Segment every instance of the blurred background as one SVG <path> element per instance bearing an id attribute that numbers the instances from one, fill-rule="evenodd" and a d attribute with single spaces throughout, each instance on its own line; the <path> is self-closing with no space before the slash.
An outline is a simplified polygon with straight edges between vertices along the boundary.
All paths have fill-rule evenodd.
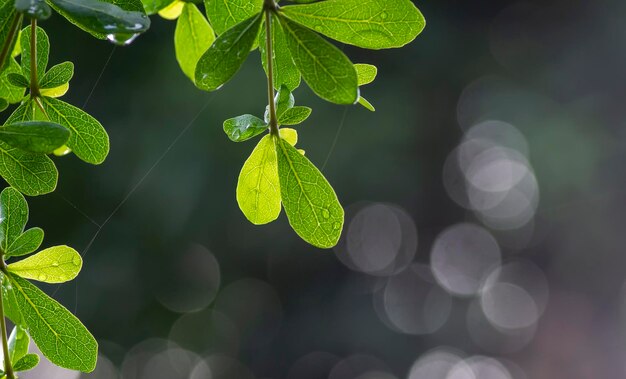
<path id="1" fill-rule="evenodd" d="M 625 226 L 626 96 L 626 4 L 622 1 L 416 1 L 428 25 L 415 42 L 402 49 L 371 52 L 344 46 L 354 62 L 378 65 L 378 80 L 361 91 L 377 108 L 376 114 L 359 107 L 341 107 L 318 100 L 304 84 L 296 93 L 296 103 L 313 107 L 313 116 L 299 127 L 300 145 L 333 185 L 347 211 L 342 239 L 334 250 L 321 251 L 302 242 L 289 227 L 284 213 L 277 222 L 259 227 L 248 223 L 236 205 L 235 188 L 239 170 L 256 142 L 232 144 L 222 132 L 222 120 L 244 113 L 262 115 L 266 104 L 265 78 L 255 51 L 235 79 L 214 94 L 196 90 L 176 65 L 173 43 L 174 22 L 154 17 L 152 29 L 127 48 L 92 39 L 56 15 L 44 24 L 51 39 L 51 65 L 72 59 L 77 70 L 65 100 L 84 108 L 102 122 L 111 136 L 111 153 L 103 166 L 91 167 L 70 156 L 55 159 L 61 173 L 56 193 L 31 199 L 31 225 L 46 229 L 45 246 L 68 243 L 84 255 L 84 269 L 76 282 L 43 288 L 77 314 L 101 342 L 98 370 L 87 376 L 43 364 L 22 378 L 175 379 L 493 379 L 626 378 Z"/>

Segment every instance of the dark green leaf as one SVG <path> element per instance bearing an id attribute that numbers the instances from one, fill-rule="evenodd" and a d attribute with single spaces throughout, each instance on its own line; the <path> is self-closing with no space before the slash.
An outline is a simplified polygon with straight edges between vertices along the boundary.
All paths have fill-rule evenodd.
<path id="1" fill-rule="evenodd" d="M 6 251 L 11 244 L 21 235 L 28 220 L 28 205 L 24 197 L 20 192 L 13 188 L 7 186 L 0 194 L 0 246 L 2 251 Z"/>
<path id="2" fill-rule="evenodd" d="M 55 9 L 62 15 L 71 22 L 96 37 L 102 39 L 107 39 L 117 44 L 124 45 L 130 43 L 138 34 L 147 31 L 150 25 L 150 20 L 145 14 L 143 10 L 143 5 L 138 1 L 125 1 L 117 4 L 96 0 L 48 0 Z"/>
<path id="3" fill-rule="evenodd" d="M 340 104 L 352 104 L 356 102 L 358 95 L 357 75 L 353 65 L 347 57 L 337 48 L 315 33 L 286 19 L 281 18 L 281 23 L 287 39 L 287 44 L 294 60 L 304 79 L 314 92 L 323 99 Z"/>
<path id="4" fill-rule="evenodd" d="M 263 5 L 263 0 L 204 0 L 206 12 L 210 22 L 216 33 L 220 35 L 229 29 L 249 18 L 260 13 Z"/>
<path id="5" fill-rule="evenodd" d="M 231 140 L 235 142 L 240 142 L 245 141 L 266 131 L 268 127 L 267 123 L 259 118 L 248 114 L 246 114 L 224 121 L 223 126 L 224 131 Z"/>
<path id="6" fill-rule="evenodd" d="M 7 61 L 8 61 L 17 39 L 17 32 L 11 35 L 11 31 L 16 22 L 21 21 L 21 17 L 17 15 L 14 5 L 14 2 L 10 0 L 4 0 L 0 5 L 0 49 L 5 51 L 5 60 L 0 63 L 0 74 L 6 67 Z"/>
<path id="7" fill-rule="evenodd" d="M 69 82 L 73 76 L 74 72 L 74 67 L 73 63 L 68 61 L 56 65 L 50 68 L 41 79 L 39 83 L 39 88 L 44 89 L 55 88 Z"/>
<path id="8" fill-rule="evenodd" d="M 276 16 L 272 16 L 272 26 L 273 64 L 273 82 L 274 86 L 277 90 L 284 84 L 291 92 L 300 85 L 301 77 L 300 73 L 294 63 L 291 54 L 288 49 L 286 40 L 281 26 Z M 259 49 L 261 56 L 263 67 L 266 73 L 268 72 L 267 61 L 266 36 L 266 29 L 262 27 L 259 36 Z"/>
<path id="9" fill-rule="evenodd" d="M 261 15 L 256 15 L 238 24 L 220 35 L 200 59 L 197 65 L 195 74 L 196 84 L 200 89 L 211 91 L 215 90 L 219 88 L 234 76 L 246 59 L 257 37 L 261 23 Z"/>
<path id="10" fill-rule="evenodd" d="M 35 367 L 36 367 L 40 360 L 39 356 L 36 354 L 27 354 L 16 362 L 13 367 L 14 371 L 18 372 L 25 371 L 29 370 Z"/>
<path id="11" fill-rule="evenodd" d="M 29 254 L 37 250 L 40 246 L 43 241 L 44 237 L 44 232 L 41 228 L 35 227 L 27 230 L 23 233 L 11 243 L 5 252 L 5 255 L 8 257 L 14 256 L 15 257 L 24 255 Z"/>
<path id="12" fill-rule="evenodd" d="M 74 315 L 53 299 L 48 296 L 32 284 L 16 275 L 8 274 L 20 310 L 31 337 L 44 355 L 53 363 L 64 368 L 87 372 L 91 372 L 95 368 L 98 348 L 96 340 L 78 319 Z"/>
<path id="13" fill-rule="evenodd" d="M 281 8 L 281 13 L 296 22 L 338 41 L 370 49 L 376 49 L 400 47 L 414 40 L 425 27 L 424 17 L 410 0 L 327 0 L 307 5 L 294 5 Z"/>
<path id="14" fill-rule="evenodd" d="M 46 4 L 45 0 L 15 0 L 15 7 L 18 12 L 23 13 L 31 18 L 40 20 L 44 20 L 49 18 L 52 12 L 50 6 Z"/>
<path id="15" fill-rule="evenodd" d="M 206 19 L 198 9 L 196 5 L 192 3 L 185 3 L 183 10 L 177 21 L 174 38 L 175 44 L 176 57 L 183 72 L 193 81 L 195 80 L 195 72 L 196 66 L 200 58 L 207 50 L 215 40 L 215 36 L 213 30 Z"/>
<path id="16" fill-rule="evenodd" d="M 301 123 L 307 119 L 310 115 L 312 113 L 312 109 L 308 107 L 302 106 L 296 106 L 285 111 L 282 115 L 278 117 L 279 124 L 284 125 L 296 125 Z"/>
<path id="17" fill-rule="evenodd" d="M 29 152 L 50 154 L 59 147 L 65 144 L 70 136 L 70 132 L 64 127 L 58 124 L 47 121 L 24 121 L 10 124 L 0 127 L 0 139 L 10 145 Z"/>
<path id="18" fill-rule="evenodd" d="M 42 102 L 50 121 L 57 123 L 69 129 L 71 132 L 67 145 L 83 161 L 93 164 L 101 164 L 109 153 L 109 139 L 107 133 L 99 122 L 87 113 L 78 108 L 57 99 L 44 97 Z"/>
<path id="19" fill-rule="evenodd" d="M 344 212 L 333 189 L 321 173 L 310 161 L 288 142 L 281 138 L 276 140 L 277 148 L 278 173 L 280 184 L 282 202 L 290 224 L 299 236 L 312 245 L 322 248 L 329 248 L 335 246 L 341 234 L 344 220 Z"/>
<path id="20" fill-rule="evenodd" d="M 36 33 L 36 44 L 37 74 L 37 78 L 42 78 L 45 72 L 48 63 L 49 51 L 49 40 L 47 35 L 43 29 L 37 26 Z M 21 35 L 21 44 L 22 52 L 21 61 L 22 75 L 28 78 L 31 76 L 31 51 L 30 47 L 31 35 L 31 27 L 29 26 L 22 30 Z"/>
<path id="21" fill-rule="evenodd" d="M 157 13 L 161 10 L 165 8 L 169 5 L 175 1 L 176 0 L 142 0 L 142 3 L 145 11 L 148 15 L 152 15 Z"/>
<path id="22" fill-rule="evenodd" d="M 7 73 L 7 78 L 10 84 L 17 87 L 28 88 L 30 84 L 29 85 L 29 80 L 22 75 L 23 74 L 15 73 Z"/>
<path id="23" fill-rule="evenodd" d="M 14 327 L 8 339 L 8 344 L 11 362 L 16 362 L 26 355 L 28 351 L 30 343 L 30 339 L 27 333 L 24 328 L 18 325 Z"/>
<path id="24" fill-rule="evenodd" d="M 56 187 L 58 177 L 58 173 L 54 164 L 45 154 L 27 152 L 9 145 L 0 141 L 0 174 L 9 184 L 25 194 L 31 196 L 43 195 L 52 192 Z"/>
<path id="25" fill-rule="evenodd" d="M 9 104 L 7 100 L 3 98 L 0 98 L 0 112 L 5 110 L 8 106 Z"/>

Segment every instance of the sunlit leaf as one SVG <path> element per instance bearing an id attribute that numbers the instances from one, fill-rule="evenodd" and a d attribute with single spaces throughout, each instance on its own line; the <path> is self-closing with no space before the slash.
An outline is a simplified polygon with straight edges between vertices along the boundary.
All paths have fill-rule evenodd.
<path id="1" fill-rule="evenodd" d="M 24 328 L 18 325 L 14 327 L 8 339 L 9 355 L 11 362 L 16 362 L 26 355 L 28 353 L 30 342 L 30 338 Z"/>
<path id="2" fill-rule="evenodd" d="M 14 371 L 19 372 L 27 371 L 32 369 L 37 366 L 40 360 L 39 356 L 36 354 L 27 354 L 20 359 L 16 361 L 13 367 Z"/>
<path id="3" fill-rule="evenodd" d="M 71 280 L 77 276 L 82 267 L 82 260 L 79 254 L 73 249 L 67 246 L 63 245 L 48 248 L 17 262 L 9 264 L 7 268 L 9 271 L 24 278 L 50 283 L 61 283 Z"/>
<path id="4" fill-rule="evenodd" d="M 341 234 L 344 220 L 344 212 L 333 189 L 321 173 L 310 161 L 288 142 L 282 139 L 276 139 L 278 170 L 282 202 L 290 224 L 296 233 L 308 243 L 321 248 L 329 248 L 335 246 Z"/>
<path id="5" fill-rule="evenodd" d="M 300 73 L 296 67 L 290 52 L 288 48 L 284 33 L 280 24 L 275 15 L 272 19 L 272 40 L 273 52 L 271 55 L 273 58 L 273 82 L 275 89 L 279 89 L 284 84 L 291 92 L 300 85 L 301 77 Z M 259 36 L 259 49 L 261 56 L 263 67 L 266 73 L 268 72 L 267 60 L 266 37 L 266 29 L 262 27 Z"/>
<path id="6" fill-rule="evenodd" d="M 206 19 L 193 3 L 183 3 L 184 7 L 180 16 L 177 21 L 174 38 L 175 44 L 176 57 L 183 72 L 194 82 L 196 66 L 200 58 L 207 50 L 215 40 L 215 36 L 211 27 Z"/>
<path id="7" fill-rule="evenodd" d="M 27 203 L 24 197 L 20 192 L 13 188 L 7 186 L 0 194 L 0 246 L 2 251 L 6 251 L 11 244 L 21 235 L 27 222 L 29 212 Z"/>
<path id="8" fill-rule="evenodd" d="M 306 5 L 292 5 L 281 8 L 281 14 L 300 24 L 317 31 L 335 40 L 365 48 L 372 49 L 394 48 L 403 46 L 415 39 L 425 26 L 425 19 L 421 13 L 410 0 L 328 0 Z"/>
<path id="9" fill-rule="evenodd" d="M 356 70 L 358 79 L 358 85 L 361 86 L 368 84 L 374 81 L 377 75 L 377 67 L 373 65 L 367 64 L 355 64 L 354 66 Z"/>
<path id="10" fill-rule="evenodd" d="M 50 89 L 58 87 L 63 85 L 69 82 L 73 76 L 74 72 L 74 66 L 72 62 L 63 62 L 52 67 L 46 72 L 39 82 L 39 87 L 42 89 Z"/>
<path id="11" fill-rule="evenodd" d="M 46 70 L 49 56 L 49 48 L 50 46 L 48 36 L 42 28 L 37 27 L 36 32 L 36 48 L 37 78 L 42 78 Z M 22 30 L 20 43 L 22 48 L 21 63 L 22 75 L 27 78 L 30 78 L 31 68 L 31 50 L 30 46 L 31 38 L 31 27 L 29 26 Z"/>
<path id="12" fill-rule="evenodd" d="M 204 0 L 206 12 L 210 22 L 216 33 L 219 35 L 243 21 L 261 12 L 263 4 L 263 0 Z"/>
<path id="13" fill-rule="evenodd" d="M 248 220 L 254 224 L 258 225 L 268 223 L 276 219 L 280 215 L 281 204 L 274 137 L 268 134 L 261 139 L 249 157 L 244 164 L 239 175 L 236 192 L 237 201 L 240 208 Z"/>
<path id="14" fill-rule="evenodd" d="M 165 19 L 170 20 L 174 20 L 178 18 L 181 14 L 186 3 L 184 1 L 176 0 L 167 6 L 162 9 L 158 11 L 159 16 Z"/>
<path id="15" fill-rule="evenodd" d="M 38 249 L 43 241 L 44 236 L 44 232 L 41 228 L 35 227 L 27 230 L 14 240 L 8 247 L 5 251 L 5 255 L 8 257 L 15 256 L 20 256 L 32 253 Z"/>
<path id="16" fill-rule="evenodd" d="M 301 123 L 307 119 L 312 113 L 312 109 L 308 107 L 302 106 L 295 106 L 285 111 L 278 119 L 279 124 L 284 125 L 296 125 Z"/>

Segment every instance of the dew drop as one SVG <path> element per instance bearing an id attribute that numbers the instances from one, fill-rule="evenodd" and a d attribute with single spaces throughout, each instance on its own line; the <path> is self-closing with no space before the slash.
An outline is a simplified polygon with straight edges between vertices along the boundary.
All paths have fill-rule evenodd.
<path id="1" fill-rule="evenodd" d="M 330 215 L 328 210 L 324 209 L 322 212 L 323 217 L 325 218 L 329 218 Z"/>
<path id="2" fill-rule="evenodd" d="M 39 281 L 45 281 L 47 279 L 47 275 L 42 273 L 42 274 L 39 275 L 38 278 Z"/>
<path id="3" fill-rule="evenodd" d="M 387 18 L 387 14 L 386 12 L 382 12 L 380 15 L 381 19 L 385 19 Z"/>
<path id="4" fill-rule="evenodd" d="M 115 34 L 109 34 L 106 36 L 107 40 L 108 40 L 113 43 L 120 46 L 124 46 L 128 45 L 134 41 L 137 37 L 139 35 L 138 33 L 132 34 L 119 33 Z"/>
<path id="5" fill-rule="evenodd" d="M 58 267 L 59 265 L 60 264 L 56 261 L 55 261 L 51 263 L 51 266 L 54 267 Z"/>

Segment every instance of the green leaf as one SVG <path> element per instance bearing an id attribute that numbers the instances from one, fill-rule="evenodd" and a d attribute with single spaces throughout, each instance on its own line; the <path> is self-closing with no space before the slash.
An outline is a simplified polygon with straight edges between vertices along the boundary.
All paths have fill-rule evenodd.
<path id="1" fill-rule="evenodd" d="M 10 84 L 16 87 L 26 88 L 30 87 L 29 80 L 22 75 L 18 73 L 7 73 L 7 78 Z"/>
<path id="2" fill-rule="evenodd" d="M 5 110 L 8 106 L 9 105 L 8 101 L 3 98 L 0 98 L 0 112 Z"/>
<path id="3" fill-rule="evenodd" d="M 282 85 L 277 92 L 274 98 L 276 109 L 276 114 L 278 118 L 289 109 L 293 108 L 295 104 L 295 99 L 292 93 L 286 85 Z"/>
<path id="4" fill-rule="evenodd" d="M 296 130 L 291 128 L 281 128 L 279 131 L 280 136 L 283 140 L 287 141 L 290 145 L 294 146 L 297 144 L 298 140 L 298 134 Z"/>
<path id="5" fill-rule="evenodd" d="M 284 125 L 296 125 L 301 123 L 307 119 L 310 115 L 312 113 L 312 109 L 308 107 L 302 106 L 296 106 L 285 111 L 282 115 L 278 117 L 279 124 Z"/>
<path id="6" fill-rule="evenodd" d="M 254 224 L 258 225 L 268 223 L 274 220 L 279 216 L 281 207 L 280 190 L 277 168 L 276 153 L 276 149 L 274 141 L 274 137 L 268 134 L 261 139 L 249 157 L 245 162 L 239 175 L 236 192 L 237 201 L 240 208 L 248 220 Z"/>
<path id="7" fill-rule="evenodd" d="M 48 36 L 42 28 L 37 27 L 36 32 L 37 74 L 37 78 L 42 78 L 46 70 L 49 56 L 49 48 L 50 46 Z M 22 75 L 27 78 L 30 78 L 31 74 L 31 52 L 30 47 L 31 31 L 30 25 L 22 30 L 20 40 L 22 50 L 21 63 Z"/>
<path id="8" fill-rule="evenodd" d="M 5 252 L 6 257 L 12 257 L 21 256 L 32 253 L 38 249 L 43 241 L 44 236 L 44 232 L 41 228 L 35 227 L 27 230 L 18 237 L 10 244 Z"/>
<path id="9" fill-rule="evenodd" d="M 373 65 L 367 64 L 355 64 L 354 66 L 356 70 L 357 74 L 358 81 L 358 85 L 361 86 L 368 84 L 374 81 L 377 75 L 377 67 Z"/>
<path id="10" fill-rule="evenodd" d="M 32 369 L 37 366 L 40 360 L 40 357 L 36 354 L 27 354 L 16 362 L 13 367 L 14 371 L 18 372 L 25 371 Z"/>
<path id="11" fill-rule="evenodd" d="M 168 6 L 176 0 L 144 0 L 140 1 L 142 2 L 145 12 L 149 15 L 151 15 L 155 14 Z"/>
<path id="12" fill-rule="evenodd" d="M 144 12 L 143 6 L 139 0 L 135 1 L 127 1 L 108 2 L 96 0 L 48 0 L 51 4 L 53 8 L 69 21 L 85 31 L 100 39 L 107 39 L 112 42 L 121 45 L 129 44 L 138 34 L 146 31 L 150 26 L 150 20 Z"/>
<path id="13" fill-rule="evenodd" d="M 4 142 L 0 141 L 0 175 L 11 185 L 26 195 L 33 196 L 41 195 L 53 192 L 56 187 L 58 177 L 58 173 L 54 164 L 51 159 L 44 154 L 27 152 L 17 148 L 12 147 Z"/>
<path id="14" fill-rule="evenodd" d="M 284 84 L 291 92 L 300 85 L 301 77 L 300 73 L 297 68 L 289 51 L 283 30 L 276 16 L 272 16 L 272 27 L 273 65 L 273 82 L 274 88 L 278 90 Z M 259 36 L 259 49 L 261 56 L 263 67 L 267 75 L 268 70 L 267 63 L 266 36 L 266 29 L 262 27 Z"/>
<path id="15" fill-rule="evenodd" d="M 204 0 L 206 12 L 209 20 L 216 33 L 220 35 L 229 29 L 242 22 L 261 12 L 263 4 L 263 0 Z"/>
<path id="16" fill-rule="evenodd" d="M 56 246 L 45 249 L 36 254 L 14 263 L 8 265 L 8 271 L 25 278 L 50 283 L 62 283 L 74 279 L 79 273 L 82 266 L 82 260 L 79 254 L 75 250 L 67 246 L 63 245 L 61 246 Z"/>
<path id="17" fill-rule="evenodd" d="M 329 248 L 335 246 L 341 234 L 344 218 L 344 212 L 333 189 L 318 169 L 289 143 L 282 139 L 276 139 L 278 168 L 282 201 L 291 226 L 302 239 L 315 246 L 322 248 Z"/>
<path id="18" fill-rule="evenodd" d="M 258 135 L 267 130 L 268 125 L 264 120 L 252 115 L 247 114 L 226 120 L 223 124 L 223 128 L 229 139 L 235 142 L 240 142 L 245 141 Z"/>
<path id="19" fill-rule="evenodd" d="M 258 14 L 238 24 L 220 35 L 206 52 L 201 57 L 196 67 L 195 77 L 197 86 L 201 89 L 211 91 L 218 89 L 235 75 L 245 61 L 258 34 L 261 23 L 261 18 Z"/>
<path id="20" fill-rule="evenodd" d="M 4 0 L 0 5 L 0 44 L 4 44 L 10 36 L 12 27 L 15 21 L 17 16 L 14 5 L 14 2 L 10 0 Z M 8 51 L 12 51 L 17 39 L 17 33 L 11 37 L 14 38 L 9 42 Z M 6 67 L 6 63 L 10 57 L 10 54 L 7 54 L 4 62 L 0 62 L 0 72 L 1 74 Z"/>
<path id="21" fill-rule="evenodd" d="M 215 36 L 213 30 L 206 19 L 198 9 L 196 5 L 192 3 L 185 3 L 181 14 L 177 21 L 174 38 L 175 44 L 176 57 L 183 72 L 193 81 L 195 80 L 195 72 L 196 66 L 200 58 L 207 50 L 215 40 Z"/>
<path id="22" fill-rule="evenodd" d="M 38 86 L 42 89 L 49 89 L 53 88 L 58 87 L 69 82 L 73 76 L 74 72 L 74 67 L 73 63 L 68 61 L 56 65 L 50 68 L 41 79 Z"/>
<path id="23" fill-rule="evenodd" d="M 0 127 L 0 139 L 10 145 L 23 150 L 35 153 L 51 153 L 59 147 L 65 144 L 70 136 L 70 132 L 64 127 L 58 124 L 46 121 L 23 121 L 6 125 Z"/>
<path id="24" fill-rule="evenodd" d="M 42 102 L 50 121 L 57 123 L 69 129 L 71 133 L 67 144 L 80 159 L 91 164 L 101 164 L 109 153 L 109 139 L 107 133 L 99 122 L 94 118 L 80 109 L 62 101 L 53 98 L 43 97 Z"/>
<path id="25" fill-rule="evenodd" d="M 9 355 L 11 362 L 16 362 L 23 357 L 27 355 L 30 343 L 30 339 L 27 333 L 24 328 L 18 325 L 14 327 L 8 339 L 8 346 L 10 355 Z"/>
<path id="26" fill-rule="evenodd" d="M 331 44 L 315 33 L 286 19 L 281 18 L 281 23 L 294 61 L 306 82 L 317 95 L 326 100 L 340 104 L 354 104 L 358 97 L 358 90 L 356 70 L 348 58 L 338 48 Z"/>
<path id="27" fill-rule="evenodd" d="M 69 87 L 69 83 L 65 83 L 57 87 L 46 89 L 40 89 L 40 95 L 46 97 L 57 98 L 63 96 L 68 91 Z"/>
<path id="28" fill-rule="evenodd" d="M 26 328 L 21 312 L 18 305 L 14 290 L 10 282 L 9 278 L 5 275 L 0 273 L 0 277 L 2 278 L 2 291 L 4 311 L 6 317 L 10 319 L 14 324 Z"/>
<path id="29" fill-rule="evenodd" d="M 375 109 L 373 105 L 367 100 L 364 98 L 360 96 L 358 102 L 360 104 L 367 109 L 373 112 L 375 111 Z"/>
<path id="30" fill-rule="evenodd" d="M 7 186 L 0 194 L 0 246 L 2 251 L 6 251 L 11 244 L 21 235 L 28 220 L 28 205 L 24 197 L 20 192 L 13 188 Z"/>
<path id="31" fill-rule="evenodd" d="M 12 104 L 20 102 L 24 96 L 25 88 L 16 86 L 9 81 L 8 76 L 12 74 L 21 74 L 21 69 L 19 64 L 13 58 L 9 58 L 8 65 L 0 76 L 0 97 L 5 99 L 8 103 Z"/>
<path id="32" fill-rule="evenodd" d="M 280 12 L 290 19 L 338 41 L 369 49 L 377 49 L 401 47 L 415 39 L 425 26 L 425 19 L 421 13 L 410 0 L 328 0 L 306 5 L 295 5 L 282 7 Z"/>
<path id="33" fill-rule="evenodd" d="M 74 315 L 53 299 L 49 297 L 35 286 L 24 279 L 9 273 L 8 276 L 20 310 L 30 335 L 45 357 L 56 365 L 64 368 L 86 372 L 91 372 L 96 366 L 98 345 L 95 339 L 78 319 Z"/>
<path id="34" fill-rule="evenodd" d="M 49 18 L 52 12 L 50 5 L 46 4 L 45 0 L 15 0 L 15 7 L 18 12 L 23 13 L 29 17 L 39 20 L 44 20 Z"/>

